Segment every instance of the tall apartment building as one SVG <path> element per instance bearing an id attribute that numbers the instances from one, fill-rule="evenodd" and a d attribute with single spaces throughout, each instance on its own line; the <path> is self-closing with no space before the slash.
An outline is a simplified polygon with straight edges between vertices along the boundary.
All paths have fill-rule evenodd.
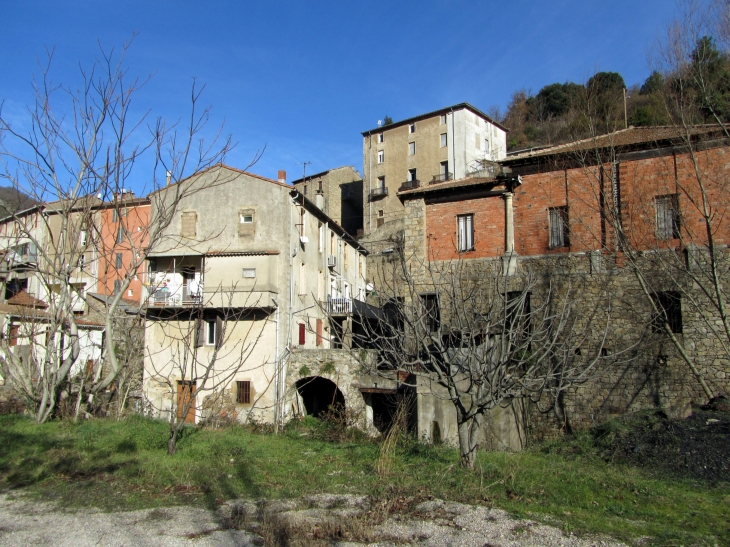
<path id="1" fill-rule="evenodd" d="M 466 102 L 379 127 L 363 132 L 364 195 L 363 206 L 364 228 L 366 233 L 372 232 L 387 222 L 402 219 L 404 210 L 403 205 L 396 194 L 400 188 L 414 188 L 436 182 L 463 178 L 482 167 L 484 161 L 497 161 L 506 157 L 506 128 L 481 111 Z"/>

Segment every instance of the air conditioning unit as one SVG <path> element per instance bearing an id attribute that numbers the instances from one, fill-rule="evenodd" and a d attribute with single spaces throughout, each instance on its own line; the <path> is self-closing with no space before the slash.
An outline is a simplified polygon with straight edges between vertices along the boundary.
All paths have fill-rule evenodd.
<path id="1" fill-rule="evenodd" d="M 327 257 L 327 266 L 331 268 L 336 267 L 337 265 L 337 258 L 335 255 L 331 255 Z"/>

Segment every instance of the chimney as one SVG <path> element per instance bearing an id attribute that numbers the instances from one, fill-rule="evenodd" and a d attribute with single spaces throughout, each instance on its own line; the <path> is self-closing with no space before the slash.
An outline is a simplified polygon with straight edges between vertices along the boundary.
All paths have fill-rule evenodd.
<path id="1" fill-rule="evenodd" d="M 171 181 L 172 176 L 172 172 L 168 170 L 167 172 L 166 170 L 166 185 L 169 185 Z"/>
<path id="2" fill-rule="evenodd" d="M 281 183 L 286 183 L 286 171 L 284 170 L 279 170 L 278 173 L 278 181 Z"/>
<path id="3" fill-rule="evenodd" d="M 320 210 L 324 211 L 324 197 L 322 193 L 318 191 L 315 197 L 315 204 Z"/>

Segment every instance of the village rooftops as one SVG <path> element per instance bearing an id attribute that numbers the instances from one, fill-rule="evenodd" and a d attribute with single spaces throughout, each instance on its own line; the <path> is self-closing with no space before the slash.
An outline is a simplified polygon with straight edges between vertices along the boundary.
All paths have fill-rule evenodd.
<path id="1" fill-rule="evenodd" d="M 293 180 L 291 184 L 294 185 L 322 177 L 334 171 L 341 169 L 349 168 L 356 172 L 355 166 L 345 165 L 338 167 L 328 169 L 324 171 L 305 176 L 304 178 Z"/>
<path id="2" fill-rule="evenodd" d="M 508 129 L 480 110 L 468 103 L 464 102 L 458 104 L 405 119 L 392 123 L 386 125 L 382 125 L 367 131 L 362 132 L 363 137 L 375 133 L 379 133 L 383 131 L 429 118 L 457 110 L 466 109 L 485 119 L 494 125 L 507 132 Z"/>

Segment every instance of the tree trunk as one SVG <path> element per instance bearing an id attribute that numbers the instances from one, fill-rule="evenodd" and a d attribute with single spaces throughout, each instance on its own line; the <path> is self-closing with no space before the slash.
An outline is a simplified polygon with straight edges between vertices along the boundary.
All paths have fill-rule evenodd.
<path id="1" fill-rule="evenodd" d="M 178 433 L 176 429 L 171 429 L 169 438 L 167 452 L 168 450 L 168 455 L 174 455 L 176 452 L 177 433 Z"/>
<path id="2" fill-rule="evenodd" d="M 477 447 L 474 441 L 476 437 L 472 431 L 472 419 L 468 419 L 460 420 L 458 424 L 458 429 L 460 456 L 460 463 L 463 468 L 470 469 L 474 469 L 475 462 L 477 451 Z"/>

